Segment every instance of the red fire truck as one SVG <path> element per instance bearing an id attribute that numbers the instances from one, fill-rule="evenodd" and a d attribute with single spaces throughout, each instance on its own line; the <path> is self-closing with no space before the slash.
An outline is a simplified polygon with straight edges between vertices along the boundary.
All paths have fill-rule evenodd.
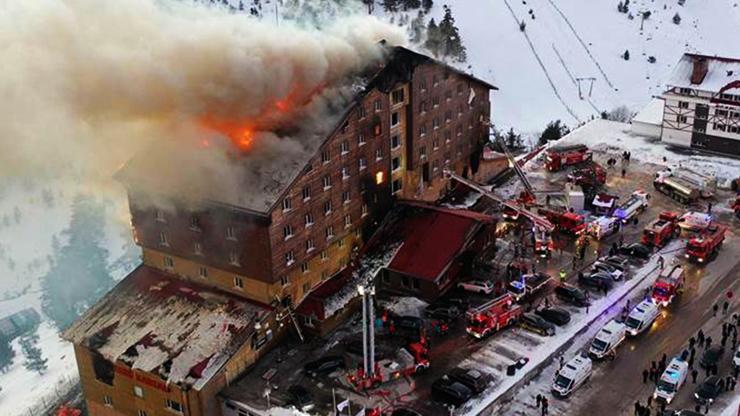
<path id="1" fill-rule="evenodd" d="M 593 154 L 588 148 L 588 147 L 582 144 L 575 144 L 577 145 L 555 146 L 546 150 L 546 167 L 548 171 L 553 172 L 558 171 L 567 166 L 579 164 L 587 161 L 591 161 Z"/>
<path id="2" fill-rule="evenodd" d="M 731 207 L 734 211 L 736 218 L 740 219 L 740 194 L 735 196 L 736 197 L 732 203 L 731 201 Z"/>
<path id="3" fill-rule="evenodd" d="M 661 306 L 666 307 L 672 302 L 676 295 L 680 294 L 682 292 L 684 283 L 684 268 L 680 265 L 675 265 L 667 275 L 660 275 L 653 286 L 651 298 L 654 303 Z"/>
<path id="4" fill-rule="evenodd" d="M 509 293 L 501 296 L 476 307 L 470 308 L 466 314 L 467 322 L 466 332 L 476 338 L 481 339 L 503 328 L 515 324 L 522 314 L 522 310 L 520 306 L 515 304 L 513 296 Z"/>
<path id="5" fill-rule="evenodd" d="M 651 246 L 662 247 L 668 243 L 671 239 L 680 236 L 680 229 L 678 222 L 679 214 L 671 211 L 664 211 L 659 214 L 659 218 L 649 224 L 643 231 L 641 242 L 646 245 Z"/>
<path id="6" fill-rule="evenodd" d="M 602 166 L 595 162 L 589 163 L 589 165 L 579 169 L 574 170 L 567 178 L 576 185 L 586 188 L 597 188 L 606 183 L 606 172 Z"/>
<path id="7" fill-rule="evenodd" d="M 365 374 L 364 369 L 360 366 L 354 374 L 350 373 L 347 378 L 350 384 L 354 386 L 356 390 L 364 390 L 372 388 L 384 383 L 404 377 L 408 377 L 426 369 L 430 366 L 429 353 L 427 345 L 426 338 L 422 336 L 422 339 L 418 342 L 411 343 L 404 348 L 399 348 L 398 352 L 392 357 L 379 360 L 375 362 L 375 367 L 373 375 Z"/>
<path id="8" fill-rule="evenodd" d="M 723 243 L 727 227 L 716 223 L 712 223 L 704 229 L 699 236 L 689 240 L 686 249 L 686 258 L 690 261 L 704 264 L 716 257 Z"/>
<path id="9" fill-rule="evenodd" d="M 579 235 L 583 233 L 586 227 L 584 216 L 568 211 L 562 211 L 549 208 L 542 208 L 538 210 L 538 214 L 542 215 L 555 226 L 558 231 L 573 235 Z"/>

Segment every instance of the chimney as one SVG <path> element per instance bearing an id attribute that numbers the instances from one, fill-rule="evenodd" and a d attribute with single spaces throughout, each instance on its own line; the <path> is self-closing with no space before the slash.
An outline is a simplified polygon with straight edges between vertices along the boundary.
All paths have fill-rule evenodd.
<path id="1" fill-rule="evenodd" d="M 708 71 L 708 62 L 706 58 L 702 57 L 695 57 L 693 61 L 693 69 L 690 81 L 691 81 L 691 84 L 701 84 L 703 81 Z"/>

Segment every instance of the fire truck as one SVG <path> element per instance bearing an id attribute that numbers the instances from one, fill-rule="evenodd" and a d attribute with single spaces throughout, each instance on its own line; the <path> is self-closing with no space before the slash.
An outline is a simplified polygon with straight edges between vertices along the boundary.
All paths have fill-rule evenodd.
<path id="1" fill-rule="evenodd" d="M 466 329 L 467 333 L 476 338 L 481 339 L 505 327 L 513 325 L 522 315 L 522 308 L 514 302 L 514 298 L 509 292 L 499 297 L 489 301 L 479 306 L 470 308 L 466 314 L 467 324 Z"/>
<path id="2" fill-rule="evenodd" d="M 680 235 L 681 229 L 678 222 L 679 218 L 679 214 L 669 211 L 664 211 L 659 214 L 658 219 L 649 224 L 643 231 L 643 234 L 641 240 L 642 244 L 649 246 L 664 247 L 672 238 L 676 238 Z"/>
<path id="3" fill-rule="evenodd" d="M 736 195 L 735 199 L 731 203 L 731 207 L 734 211 L 736 218 L 740 219 L 740 194 Z"/>
<path id="4" fill-rule="evenodd" d="M 650 196 L 647 192 L 639 190 L 634 192 L 627 201 L 619 206 L 614 212 L 613 216 L 619 218 L 623 223 L 627 224 L 648 207 L 648 203 Z"/>
<path id="5" fill-rule="evenodd" d="M 712 223 L 703 230 L 699 236 L 689 240 L 686 249 L 686 258 L 690 261 L 705 264 L 714 258 L 718 254 L 724 240 L 727 227 L 716 223 Z"/>
<path id="6" fill-rule="evenodd" d="M 698 190 L 701 197 L 708 198 L 712 196 L 716 191 L 717 185 L 717 181 L 716 177 L 702 173 L 680 166 L 676 168 L 667 168 L 659 174 L 670 176 L 692 186 L 692 188 Z"/>
<path id="7" fill-rule="evenodd" d="M 575 165 L 592 160 L 593 154 L 588 148 L 588 147 L 582 144 L 575 144 L 577 145 L 555 146 L 546 150 L 546 163 L 545 165 L 548 171 L 553 172 L 559 171 L 566 166 Z"/>
<path id="8" fill-rule="evenodd" d="M 675 265 L 668 274 L 660 275 L 653 286 L 652 291 L 651 298 L 654 303 L 661 306 L 666 307 L 671 303 L 676 296 L 682 292 L 684 283 L 684 268 L 680 265 Z"/>
<path id="9" fill-rule="evenodd" d="M 673 177 L 669 171 L 662 171 L 656 173 L 653 183 L 655 189 L 677 201 L 684 204 L 692 203 L 698 200 L 701 195 L 701 191 L 691 184 L 677 177 Z"/>
<path id="10" fill-rule="evenodd" d="M 584 216 L 568 211 L 562 211 L 549 208 L 543 208 L 538 210 L 538 213 L 548 219 L 555 227 L 555 229 L 561 232 L 572 235 L 579 235 L 583 233 L 586 227 Z"/>
<path id="11" fill-rule="evenodd" d="M 429 355 L 429 351 L 426 340 L 423 336 L 420 341 L 408 344 L 405 348 L 399 348 L 395 356 L 379 360 L 375 362 L 375 367 L 372 375 L 365 374 L 364 369 L 360 366 L 354 374 L 350 373 L 347 378 L 350 384 L 354 386 L 356 390 L 365 390 L 373 388 L 381 384 L 395 380 L 404 377 L 409 377 L 428 368 L 430 364 Z"/>
<path id="12" fill-rule="evenodd" d="M 606 183 L 606 172 L 602 166 L 597 163 L 592 161 L 589 165 L 575 170 L 567 176 L 568 180 L 581 187 L 592 189 L 598 188 Z"/>

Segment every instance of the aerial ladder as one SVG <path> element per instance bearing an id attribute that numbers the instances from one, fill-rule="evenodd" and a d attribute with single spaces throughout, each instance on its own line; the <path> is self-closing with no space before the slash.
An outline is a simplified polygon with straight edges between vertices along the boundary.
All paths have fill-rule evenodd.
<path id="1" fill-rule="evenodd" d="M 512 169 L 519 178 L 525 189 L 520 195 L 519 201 L 526 206 L 530 206 L 536 203 L 536 198 L 534 194 L 535 192 L 533 187 L 522 170 L 521 165 L 515 159 L 513 155 L 502 139 L 498 138 L 498 144 L 507 158 Z"/>

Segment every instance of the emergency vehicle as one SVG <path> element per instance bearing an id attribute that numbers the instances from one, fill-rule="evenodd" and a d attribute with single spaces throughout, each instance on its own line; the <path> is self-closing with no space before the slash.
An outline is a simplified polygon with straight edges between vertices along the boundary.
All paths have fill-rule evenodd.
<path id="1" fill-rule="evenodd" d="M 588 380 L 592 373 L 592 361 L 587 357 L 577 355 L 566 363 L 556 374 L 555 380 L 553 381 L 552 390 L 553 395 L 563 398 L 568 396 L 581 385 Z"/>
<path id="2" fill-rule="evenodd" d="M 686 258 L 690 261 L 704 264 L 716 257 L 723 243 L 727 227 L 720 224 L 712 223 L 703 230 L 698 237 L 690 239 L 686 248 Z"/>
<path id="3" fill-rule="evenodd" d="M 653 286 L 652 291 L 651 298 L 654 303 L 661 306 L 666 307 L 671 303 L 676 296 L 682 292 L 684 283 L 684 268 L 680 265 L 675 265 L 668 274 L 660 275 Z"/>
<path id="4" fill-rule="evenodd" d="M 653 183 L 655 189 L 667 195 L 671 198 L 681 203 L 686 204 L 694 202 L 700 198 L 701 194 L 700 190 L 693 185 L 679 178 L 673 177 L 669 171 L 662 171 L 656 173 Z"/>
<path id="5" fill-rule="evenodd" d="M 503 328 L 514 324 L 521 316 L 523 312 L 521 307 L 514 302 L 514 298 L 509 292 L 501 296 L 476 307 L 470 308 L 466 315 L 467 321 L 466 332 L 476 338 L 481 339 Z"/>
<path id="6" fill-rule="evenodd" d="M 587 224 L 586 232 L 598 240 L 618 232 L 621 226 L 621 223 L 619 219 L 615 217 L 600 216 Z"/>
<path id="7" fill-rule="evenodd" d="M 574 235 L 581 235 L 585 230 L 586 226 L 585 221 L 583 216 L 579 214 L 567 211 L 563 211 L 547 208 L 540 208 L 537 213 L 543 216 L 554 225 L 556 229 L 567 234 Z"/>
<path id="8" fill-rule="evenodd" d="M 606 172 L 602 166 L 595 162 L 592 162 L 587 166 L 575 170 L 567 176 L 568 180 L 572 182 L 576 185 L 585 188 L 597 188 L 606 183 Z"/>
<path id="9" fill-rule="evenodd" d="M 521 279 L 514 280 L 509 283 L 507 289 L 517 303 L 529 298 L 545 287 L 551 279 L 550 275 L 541 272 L 522 275 Z"/>
<path id="10" fill-rule="evenodd" d="M 622 204 L 615 210 L 613 215 L 626 224 L 647 208 L 650 196 L 647 192 L 639 190 L 634 192 L 626 202 Z"/>
<path id="11" fill-rule="evenodd" d="M 672 168 L 674 169 L 668 168 L 661 172 L 661 174 L 670 176 L 692 186 L 699 191 L 701 197 L 705 198 L 709 198 L 716 192 L 717 184 L 717 180 L 715 176 L 704 174 L 684 167 Z"/>
<path id="12" fill-rule="evenodd" d="M 614 359 L 616 355 L 616 349 L 626 338 L 626 327 L 621 323 L 611 319 L 605 326 L 601 328 L 592 341 L 591 345 L 588 352 L 589 356 L 593 357 L 597 359 L 601 359 L 608 356 Z"/>
<path id="13" fill-rule="evenodd" d="M 358 390 L 364 390 L 372 388 L 384 383 L 404 377 L 408 377 L 424 370 L 430 366 L 429 353 L 426 340 L 423 336 L 420 342 L 411 343 L 404 348 L 399 348 L 395 356 L 379 360 L 375 362 L 375 368 L 372 376 L 365 374 L 363 368 L 360 366 L 354 374 L 350 373 L 347 380 Z"/>
<path id="14" fill-rule="evenodd" d="M 592 152 L 584 144 L 574 144 L 576 145 L 554 146 L 546 150 L 546 161 L 545 165 L 548 171 L 553 172 L 558 171 L 567 166 L 579 164 L 587 161 L 591 161 L 593 156 Z"/>
<path id="15" fill-rule="evenodd" d="M 666 369 L 661 376 L 656 386 L 653 398 L 657 400 L 662 400 L 669 404 L 673 399 L 678 391 L 686 380 L 689 371 L 689 367 L 687 362 L 675 356 L 669 363 Z"/>
<path id="16" fill-rule="evenodd" d="M 678 223 L 679 226 L 682 230 L 692 232 L 700 232 L 704 230 L 712 223 L 714 219 L 712 215 L 704 212 L 695 212 L 691 211 L 684 214 L 679 218 Z"/>
<path id="17" fill-rule="evenodd" d="M 649 224 L 643 231 L 643 234 L 641 240 L 642 244 L 649 246 L 663 247 L 673 238 L 677 238 L 680 234 L 681 230 L 678 223 L 679 217 L 677 213 L 669 211 L 664 211 L 659 214 L 659 218 Z"/>

